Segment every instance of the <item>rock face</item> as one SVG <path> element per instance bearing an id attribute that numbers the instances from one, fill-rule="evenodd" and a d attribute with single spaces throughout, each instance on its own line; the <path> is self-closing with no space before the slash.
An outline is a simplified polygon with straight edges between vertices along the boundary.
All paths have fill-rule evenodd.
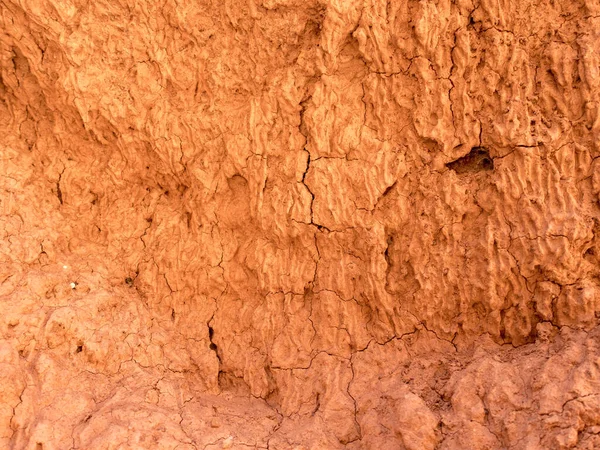
<path id="1" fill-rule="evenodd" d="M 214 448 L 325 449 L 599 449 L 600 441 L 600 5 L 594 0 L 321 0 L 95 0 L 0 0 L 0 449 L 209 449 Z"/>

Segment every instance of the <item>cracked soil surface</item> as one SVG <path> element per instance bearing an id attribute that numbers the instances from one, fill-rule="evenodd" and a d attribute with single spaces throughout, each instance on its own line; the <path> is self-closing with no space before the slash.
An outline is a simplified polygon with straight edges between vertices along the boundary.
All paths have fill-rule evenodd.
<path id="1" fill-rule="evenodd" d="M 0 449 L 310 449 L 443 450 L 600 448 L 600 3 L 595 0 L 0 0 L 0 419 Z"/>

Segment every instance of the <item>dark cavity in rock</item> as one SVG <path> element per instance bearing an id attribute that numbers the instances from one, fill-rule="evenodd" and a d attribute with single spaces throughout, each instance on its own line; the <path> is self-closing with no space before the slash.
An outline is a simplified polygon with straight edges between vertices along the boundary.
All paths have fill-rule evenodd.
<path id="1" fill-rule="evenodd" d="M 460 175 L 468 173 L 473 173 L 483 171 L 490 171 L 494 169 L 494 162 L 487 149 L 483 147 L 473 147 L 471 151 L 466 155 L 456 160 L 446 164 L 447 167 Z"/>

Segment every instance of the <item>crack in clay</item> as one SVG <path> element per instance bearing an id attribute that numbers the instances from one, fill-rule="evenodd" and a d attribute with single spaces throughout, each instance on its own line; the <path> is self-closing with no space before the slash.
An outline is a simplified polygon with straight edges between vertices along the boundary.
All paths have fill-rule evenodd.
<path id="1" fill-rule="evenodd" d="M 63 170 L 59 175 L 58 179 L 56 183 L 56 194 L 59 201 L 62 206 L 63 203 L 63 196 L 60 184 L 62 177 L 62 176 L 64 173 L 65 169 L 63 169 Z"/>
<path id="2" fill-rule="evenodd" d="M 113 2 L 105 12 L 81 3 L 71 8 L 11 0 L 0 4 L 3 38 L 0 42 L 0 266 L 2 396 L 9 407 L 0 410 L 0 448 L 238 448 L 400 448 L 598 448 L 597 369 L 600 310 L 595 227 L 600 193 L 597 159 L 597 83 L 598 25 L 593 4 L 580 8 L 565 1 L 460 5 L 429 2 L 370 4 L 359 2 L 225 2 L 201 5 L 183 1 L 177 8 L 142 0 L 134 10 Z"/>

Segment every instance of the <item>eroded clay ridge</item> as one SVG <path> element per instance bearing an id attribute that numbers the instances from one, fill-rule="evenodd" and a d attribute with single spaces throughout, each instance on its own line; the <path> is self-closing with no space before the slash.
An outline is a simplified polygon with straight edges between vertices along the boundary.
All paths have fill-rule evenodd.
<path id="1" fill-rule="evenodd" d="M 0 0 L 0 449 L 410 449 L 600 449 L 599 205 L 600 5 L 596 0 L 322 0 Z"/>

